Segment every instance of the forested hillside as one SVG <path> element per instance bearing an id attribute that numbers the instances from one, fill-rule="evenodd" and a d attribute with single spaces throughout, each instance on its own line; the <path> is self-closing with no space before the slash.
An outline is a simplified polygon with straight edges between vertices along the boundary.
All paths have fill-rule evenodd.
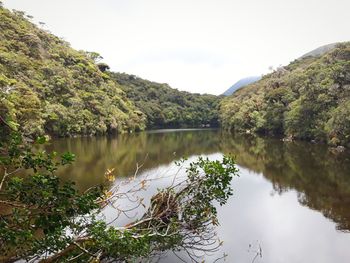
<path id="1" fill-rule="evenodd" d="M 132 75 L 109 72 L 109 66 L 103 63 L 98 63 L 100 56 L 94 52 L 77 51 L 71 48 L 68 43 L 30 22 L 31 17 L 19 11 L 10 11 L 0 6 L 0 116 L 11 116 L 11 125 L 16 126 L 27 135 L 33 136 L 45 134 L 56 136 L 92 135 L 116 132 L 135 131 L 147 128 L 218 127 L 219 119 L 224 128 L 237 131 L 284 135 L 291 138 L 329 142 L 334 145 L 350 145 L 350 43 L 342 43 L 316 56 L 306 56 L 265 76 L 259 81 L 240 89 L 220 103 L 221 96 L 193 94 L 172 89 L 168 85 L 148 81 Z"/>
<path id="2" fill-rule="evenodd" d="M 170 88 L 167 84 L 162 84 L 145 80 L 135 76 L 122 73 L 110 73 L 111 78 L 120 84 L 129 99 L 134 102 L 136 106 L 146 114 L 147 118 L 147 128 L 168 128 L 191 127 L 202 127 L 207 126 L 214 127 L 218 126 L 218 113 L 217 109 L 220 97 L 206 94 L 202 95 L 198 94 L 194 94 Z"/>
<path id="3" fill-rule="evenodd" d="M 108 64 L 98 63 L 100 58 L 99 54 L 92 52 L 77 51 L 71 48 L 68 43 L 33 24 L 28 20 L 32 18 L 19 11 L 11 11 L 0 7 L 0 64 L 1 116 L 5 116 L 9 111 L 15 124 L 28 135 L 48 134 L 58 136 L 91 135 L 144 129 L 147 123 L 147 128 L 191 127 L 218 126 L 218 120 L 217 106 L 219 100 L 217 96 L 193 94 L 172 89 L 167 85 L 148 81 L 131 75 L 109 72 Z"/>
<path id="4" fill-rule="evenodd" d="M 281 67 L 272 73 L 265 76 L 259 81 L 239 90 L 222 101 L 220 109 L 220 116 L 223 126 L 227 129 L 238 131 L 271 134 L 280 134 L 291 138 L 322 141 L 335 145 L 350 145 L 350 42 L 338 44 L 338 46 L 318 57 L 307 57 L 295 61 L 285 67 Z"/>
<path id="5" fill-rule="evenodd" d="M 13 12 L 1 7 L 0 12 L 0 77 L 1 99 L 1 115 L 5 116 L 3 111 L 10 111 L 14 119 L 22 130 L 29 135 L 48 133 L 60 136 L 69 136 L 77 134 L 92 135 L 115 131 L 121 132 L 127 130 L 139 130 L 144 128 L 144 115 L 134 107 L 117 84 L 111 80 L 107 74 L 103 72 L 105 68 L 95 63 L 98 54 L 74 50 L 64 41 L 31 23 L 22 11 Z"/>

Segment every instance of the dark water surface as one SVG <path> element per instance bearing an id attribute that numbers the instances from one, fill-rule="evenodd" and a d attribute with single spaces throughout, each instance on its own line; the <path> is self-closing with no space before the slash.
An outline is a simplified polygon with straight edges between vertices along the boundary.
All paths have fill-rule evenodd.
<path id="1" fill-rule="evenodd" d="M 78 155 L 75 164 L 60 171 L 61 176 L 68 180 L 75 180 L 81 190 L 103 182 L 106 169 L 115 168 L 118 179 L 134 175 L 136 163 L 145 164 L 140 168 L 139 175 L 147 173 L 159 173 L 172 167 L 174 162 L 183 156 L 194 158 L 199 155 L 206 156 L 212 159 L 220 158 L 223 153 L 233 153 L 236 157 L 236 161 L 240 169 L 240 177 L 233 179 L 234 196 L 230 199 L 227 205 L 219 208 L 219 220 L 221 224 L 218 230 L 220 237 L 224 242 L 221 252 L 227 253 L 226 262 L 262 262 L 270 263 L 279 262 L 350 262 L 350 157 L 349 152 L 335 154 L 326 146 L 300 142 L 284 142 L 274 139 L 230 135 L 217 130 L 164 130 L 144 133 L 122 135 L 111 137 L 77 138 L 54 140 L 49 148 L 59 152 L 70 151 Z M 161 262 L 178 262 L 173 258 L 168 258 Z M 262 257 L 254 258 L 261 247 Z"/>

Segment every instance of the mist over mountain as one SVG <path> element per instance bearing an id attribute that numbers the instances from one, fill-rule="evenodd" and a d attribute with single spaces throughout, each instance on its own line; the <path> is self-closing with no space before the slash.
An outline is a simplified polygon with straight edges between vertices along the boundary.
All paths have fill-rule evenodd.
<path id="1" fill-rule="evenodd" d="M 322 55 L 331 50 L 335 48 L 338 43 L 332 43 L 330 44 L 324 45 L 313 50 L 305 54 L 298 59 L 302 59 L 308 57 L 317 57 Z"/>
<path id="2" fill-rule="evenodd" d="M 259 76 L 250 76 L 252 77 L 248 77 L 241 79 L 238 81 L 223 93 L 222 95 L 227 96 L 229 96 L 233 94 L 234 92 L 240 88 L 241 88 L 257 81 L 261 79 L 261 77 Z"/>

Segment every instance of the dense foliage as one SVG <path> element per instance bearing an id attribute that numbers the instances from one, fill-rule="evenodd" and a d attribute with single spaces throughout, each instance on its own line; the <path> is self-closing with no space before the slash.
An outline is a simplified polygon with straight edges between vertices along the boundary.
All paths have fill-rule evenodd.
<path id="1" fill-rule="evenodd" d="M 231 157 L 223 157 L 223 161 L 212 161 L 201 158 L 191 164 L 187 170 L 187 176 L 180 178 L 174 175 L 173 183 L 152 197 L 149 207 L 141 218 L 136 218 L 125 226 L 112 224 L 120 214 L 125 214 L 145 205 L 142 198 L 137 198 L 136 193 L 145 190 L 150 181 L 156 178 L 134 178 L 134 182 L 127 180 L 125 184 L 130 185 L 129 190 L 120 190 L 121 183 L 116 184 L 92 187 L 83 192 L 76 190 L 73 182 L 62 182 L 55 172 L 61 166 L 70 164 L 74 159 L 74 155 L 69 153 L 60 155 L 39 150 L 33 147 L 33 142 L 29 141 L 1 119 L 0 127 L 2 138 L 0 142 L 0 262 L 13 262 L 20 259 L 35 262 L 122 262 L 145 258 L 170 250 L 179 251 L 186 251 L 193 261 L 197 261 L 196 255 L 193 251 L 214 252 L 220 245 L 214 230 L 217 220 L 216 204 L 224 205 L 232 192 L 230 184 L 232 177 L 238 172 Z M 101 213 L 106 206 L 114 207 L 115 217 L 111 223 L 104 221 Z M 113 170 L 108 170 L 105 174 L 106 182 L 114 182 Z M 128 199 L 132 205 L 124 209 L 117 203 L 120 199 L 123 204 Z M 34 144 L 46 143 L 45 137 L 40 137 Z M 180 161 L 179 166 L 184 164 Z"/>
<path id="2" fill-rule="evenodd" d="M 110 73 L 108 65 L 102 63 L 98 63 L 101 57 L 98 53 L 92 52 L 77 51 L 71 48 L 68 43 L 30 22 L 30 17 L 19 11 L 12 12 L 0 6 L 0 92 L 8 94 L 7 98 L 0 101 L 0 110 L 11 111 L 13 119 L 26 134 L 33 136 L 47 134 L 58 136 L 91 135 L 118 132 L 140 130 L 145 129 L 146 119 L 148 128 L 217 126 L 218 122 L 217 104 L 219 99 L 215 96 L 194 94 L 179 91 L 171 88 L 165 84 L 160 84 L 144 80 L 131 75 L 115 73 Z"/>
<path id="3" fill-rule="evenodd" d="M 259 81 L 239 90 L 229 97 L 222 101 L 220 109 L 220 116 L 223 126 L 228 129 L 243 132 L 253 132 L 269 134 L 278 134 L 297 139 L 323 141 L 335 145 L 350 145 L 350 43 L 340 43 L 333 49 L 317 57 L 306 57 L 295 61 L 285 67 L 279 68 L 272 73 L 265 76 Z"/>
<path id="4" fill-rule="evenodd" d="M 0 110 L 11 111 L 13 119 L 27 135 L 40 135 L 46 133 L 61 136 L 71 136 L 76 134 L 91 135 L 116 131 L 139 130 L 144 128 L 144 115 L 134 107 L 120 88 L 106 73 L 108 66 L 96 62 L 101 58 L 97 53 L 78 51 L 71 48 L 68 43 L 31 23 L 24 13 L 19 11 L 12 12 L 0 6 L 0 93 L 9 95 L 6 99 L 2 98 L 0 102 Z M 0 112 L 3 117 L 4 112 Z"/>
<path id="5" fill-rule="evenodd" d="M 111 73 L 111 78 L 120 84 L 129 99 L 132 100 L 139 109 L 147 115 L 147 128 L 159 128 L 198 127 L 218 127 L 218 113 L 217 108 L 219 100 L 217 96 L 205 94 L 203 95 L 190 93 L 170 88 L 167 84 L 162 84 L 145 80 L 137 77 L 133 75 L 129 75 L 124 73 Z"/>

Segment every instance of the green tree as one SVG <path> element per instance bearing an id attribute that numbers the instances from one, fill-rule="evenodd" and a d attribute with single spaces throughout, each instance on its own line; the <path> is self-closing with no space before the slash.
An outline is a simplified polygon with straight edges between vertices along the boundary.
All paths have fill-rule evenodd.
<path id="1" fill-rule="evenodd" d="M 347 126 L 347 103 L 350 99 L 350 42 L 337 44 L 334 49 L 315 57 L 308 57 L 297 59 L 286 66 L 266 75 L 259 81 L 236 91 L 233 95 L 221 100 L 219 113 L 222 125 L 225 129 L 243 132 L 249 131 L 259 133 L 280 135 L 295 139 L 312 140 L 330 143 L 334 145 L 350 145 L 350 131 Z"/>
<path id="2" fill-rule="evenodd" d="M 38 27 L 27 19 L 21 12 L 12 12 L 0 6 L 0 88 L 2 93 L 9 94 L 5 100 L 0 101 L 6 105 L 13 104 L 13 120 L 20 124 L 21 132 L 33 137 L 49 134 L 53 136 L 66 136 L 103 134 L 111 132 L 124 132 L 145 129 L 145 117 L 126 96 L 118 84 L 106 74 L 107 65 L 96 63 L 102 58 L 97 52 L 87 52 L 74 50 L 66 42 Z"/>
<path id="3" fill-rule="evenodd" d="M 101 218 L 102 209 L 109 205 L 113 205 L 121 198 L 133 199 L 134 207 L 144 206 L 144 200 L 135 197 L 135 192 L 145 189 L 152 179 L 143 178 L 135 179 L 125 191 L 118 191 L 118 186 L 108 186 L 107 182 L 114 181 L 113 169 L 105 173 L 106 185 L 91 188 L 83 193 L 79 193 L 72 182 L 63 182 L 54 174 L 58 167 L 68 165 L 73 161 L 75 156 L 69 153 L 60 155 L 37 150 L 17 132 L 13 132 L 11 126 L 1 119 L 1 127 L 2 133 L 0 163 L 2 165 L 0 189 L 0 262 L 13 262 L 19 259 L 43 262 L 96 262 L 101 260 L 112 261 L 127 261 L 151 257 L 156 254 L 171 250 L 177 251 L 183 250 L 192 255 L 190 251 L 214 252 L 220 244 L 216 238 L 213 226 L 217 225 L 217 211 L 214 204 L 224 205 L 232 192 L 230 184 L 233 175 L 238 173 L 232 158 L 224 156 L 222 161 L 212 161 L 203 158 L 191 163 L 187 169 L 187 176 L 183 178 L 175 178 L 170 186 L 161 190 L 151 198 L 149 206 L 142 217 L 126 225 L 114 226 L 105 222 Z M 45 137 L 40 137 L 34 144 L 46 143 Z M 116 214 L 125 213 L 128 211 L 116 208 Z M 183 160 L 177 164 L 183 166 Z"/>
<path id="4" fill-rule="evenodd" d="M 125 92 L 127 97 L 146 115 L 147 128 L 175 128 L 198 127 L 208 126 L 213 127 L 218 127 L 219 123 L 218 118 L 218 106 L 220 98 L 214 95 L 202 94 L 193 94 L 173 89 L 166 84 L 157 83 L 142 79 L 132 75 L 121 73 L 109 72 L 111 79 L 117 82 Z"/>

